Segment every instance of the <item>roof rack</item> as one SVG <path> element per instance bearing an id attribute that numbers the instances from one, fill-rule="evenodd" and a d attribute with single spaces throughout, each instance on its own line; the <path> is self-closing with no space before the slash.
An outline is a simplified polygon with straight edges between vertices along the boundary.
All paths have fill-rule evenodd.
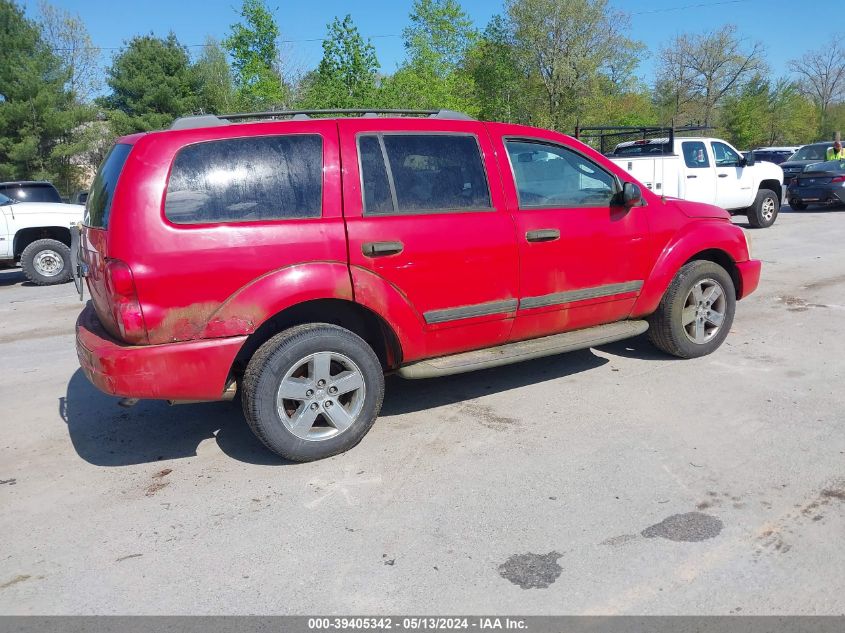
<path id="1" fill-rule="evenodd" d="M 603 155 L 613 151 L 614 147 L 621 141 L 644 141 L 651 140 L 665 143 L 672 147 L 677 133 L 685 133 L 700 132 L 715 129 L 711 126 L 698 125 L 672 126 L 610 126 L 576 127 L 574 137 L 598 149 Z"/>
<path id="2" fill-rule="evenodd" d="M 346 109 L 279 110 L 215 115 L 205 114 L 177 118 L 169 128 L 173 130 L 188 129 L 226 125 L 234 121 L 288 118 L 295 120 L 309 120 L 312 116 L 335 115 L 360 115 L 366 118 L 381 115 L 416 116 L 426 116 L 430 118 L 458 120 L 475 120 L 464 113 L 443 109 L 433 110 L 395 109 L 350 108 Z"/>

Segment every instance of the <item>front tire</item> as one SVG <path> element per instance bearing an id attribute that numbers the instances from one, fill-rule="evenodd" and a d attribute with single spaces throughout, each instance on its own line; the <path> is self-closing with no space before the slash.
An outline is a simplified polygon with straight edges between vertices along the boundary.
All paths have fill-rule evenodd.
<path id="1" fill-rule="evenodd" d="M 291 461 L 304 462 L 325 458 L 346 451 L 357 445 L 373 425 L 382 405 L 384 390 L 384 376 L 380 362 L 371 347 L 362 339 L 349 330 L 329 324 L 305 324 L 285 330 L 262 345 L 250 361 L 243 379 L 242 399 L 244 413 L 248 424 L 259 440 L 273 452 Z"/>
<path id="2" fill-rule="evenodd" d="M 731 277 L 725 269 L 713 262 L 698 260 L 687 264 L 679 270 L 663 297 L 656 311 L 649 318 L 649 338 L 656 347 L 669 354 L 682 358 L 693 358 L 710 354 L 720 346 L 728 334 L 734 318 L 736 299 L 735 288 Z"/>
<path id="3" fill-rule="evenodd" d="M 71 279 L 71 256 L 69 247 L 60 241 L 49 239 L 40 239 L 29 244 L 24 250 L 21 256 L 21 267 L 26 278 L 34 284 L 42 286 L 65 283 Z"/>
<path id="4" fill-rule="evenodd" d="M 757 194 L 754 204 L 748 209 L 747 216 L 750 225 L 755 228 L 767 228 L 774 224 L 778 214 L 780 205 L 779 199 L 776 193 L 770 190 L 764 189 L 760 189 Z"/>

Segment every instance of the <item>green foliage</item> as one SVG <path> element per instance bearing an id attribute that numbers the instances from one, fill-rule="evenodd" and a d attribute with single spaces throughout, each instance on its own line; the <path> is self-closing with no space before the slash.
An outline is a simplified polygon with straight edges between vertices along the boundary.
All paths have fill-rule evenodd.
<path id="1" fill-rule="evenodd" d="M 433 109 L 443 108 L 463 111 L 475 116 L 479 110 L 472 77 L 462 63 L 477 36 L 470 19 L 456 0 L 415 0 L 410 16 L 411 24 L 403 32 L 407 57 L 405 63 L 392 75 L 382 81 L 381 100 L 383 105 L 391 107 Z"/>
<path id="2" fill-rule="evenodd" d="M 377 80 L 379 66 L 374 47 L 369 40 L 364 41 L 349 14 L 342 21 L 336 17 L 327 27 L 327 36 L 323 43 L 323 57 L 316 71 L 304 81 L 303 105 L 312 108 L 349 108 L 375 106 L 376 102 Z"/>
<path id="3" fill-rule="evenodd" d="M 216 39 L 208 37 L 202 52 L 193 65 L 192 70 L 198 90 L 196 108 L 205 113 L 223 114 L 231 112 L 237 109 L 237 102 L 232 73 L 225 51 Z"/>
<path id="4" fill-rule="evenodd" d="M 570 129 L 587 117 L 603 86 L 612 85 L 620 92 L 631 80 L 630 76 L 634 66 L 630 61 L 643 46 L 624 36 L 628 20 L 624 14 L 611 12 L 606 0 L 507 0 L 506 5 L 516 48 L 524 53 L 530 61 L 532 74 L 538 76 L 544 92 L 545 112 L 538 112 L 535 119 L 538 123 L 557 129 Z"/>
<path id="5" fill-rule="evenodd" d="M 237 97 L 241 107 L 248 109 L 269 108 L 284 104 L 289 98 L 289 90 L 282 79 L 280 54 L 277 44 L 280 31 L 275 19 L 263 0 L 244 0 L 239 14 L 243 21 L 231 26 L 230 34 L 223 42 L 231 56 Z"/>
<path id="6" fill-rule="evenodd" d="M 740 91 L 726 99 L 722 113 L 722 130 L 738 147 L 749 148 L 764 146 L 801 144 L 814 136 L 817 124 L 813 103 L 802 97 L 795 83 L 783 78 L 772 84 L 760 75 L 756 75 Z"/>
<path id="7" fill-rule="evenodd" d="M 176 117 L 192 113 L 196 107 L 198 87 L 196 76 L 191 70 L 188 52 L 178 41 L 175 34 L 171 33 L 165 38 L 158 38 L 152 35 L 137 36 L 116 56 L 107 72 L 107 83 L 112 92 L 100 101 L 101 105 L 109 110 L 109 118 L 115 135 L 120 135 L 168 127 Z"/>
<path id="8" fill-rule="evenodd" d="M 59 57 L 52 52 L 42 36 L 39 26 L 25 17 L 23 9 L 10 0 L 0 0 L 0 49 L 3 55 L 3 62 L 0 66 L 0 180 L 15 179 L 49 179 L 67 193 L 74 187 L 80 176 L 78 168 L 70 159 L 81 150 L 79 127 L 93 116 L 92 110 L 76 102 L 73 92 L 67 89 L 70 78 L 70 71 Z"/>

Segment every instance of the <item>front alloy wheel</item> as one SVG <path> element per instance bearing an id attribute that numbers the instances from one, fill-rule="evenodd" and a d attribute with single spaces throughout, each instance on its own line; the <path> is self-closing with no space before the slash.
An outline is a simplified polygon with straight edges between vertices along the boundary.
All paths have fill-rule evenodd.
<path id="1" fill-rule="evenodd" d="M 716 280 L 707 278 L 694 283 L 687 296 L 684 307 L 682 323 L 687 336 L 691 341 L 697 344 L 705 344 L 718 333 L 724 321 L 727 308 L 727 302 L 724 289 Z"/>
<path id="2" fill-rule="evenodd" d="M 695 260 L 684 265 L 674 277 L 654 313 L 650 315 L 648 336 L 653 344 L 666 353 L 683 358 L 700 357 L 715 351 L 725 339 L 732 325 L 736 301 L 736 290 L 730 274 L 722 267 L 714 262 L 703 260 Z"/>

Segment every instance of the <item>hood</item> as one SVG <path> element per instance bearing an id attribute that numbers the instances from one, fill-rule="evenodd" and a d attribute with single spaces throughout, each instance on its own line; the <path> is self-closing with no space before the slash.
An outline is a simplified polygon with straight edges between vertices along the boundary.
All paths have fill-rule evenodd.
<path id="1" fill-rule="evenodd" d="M 80 205 L 60 203 L 36 202 L 21 202 L 10 205 L 13 214 L 62 214 L 77 217 L 81 220 L 84 213 L 85 207 Z"/>
<path id="2" fill-rule="evenodd" d="M 715 218 L 719 219 L 730 220 L 731 216 L 729 212 L 717 206 L 704 203 L 678 199 L 672 199 L 672 202 L 687 216 L 693 218 Z"/>

